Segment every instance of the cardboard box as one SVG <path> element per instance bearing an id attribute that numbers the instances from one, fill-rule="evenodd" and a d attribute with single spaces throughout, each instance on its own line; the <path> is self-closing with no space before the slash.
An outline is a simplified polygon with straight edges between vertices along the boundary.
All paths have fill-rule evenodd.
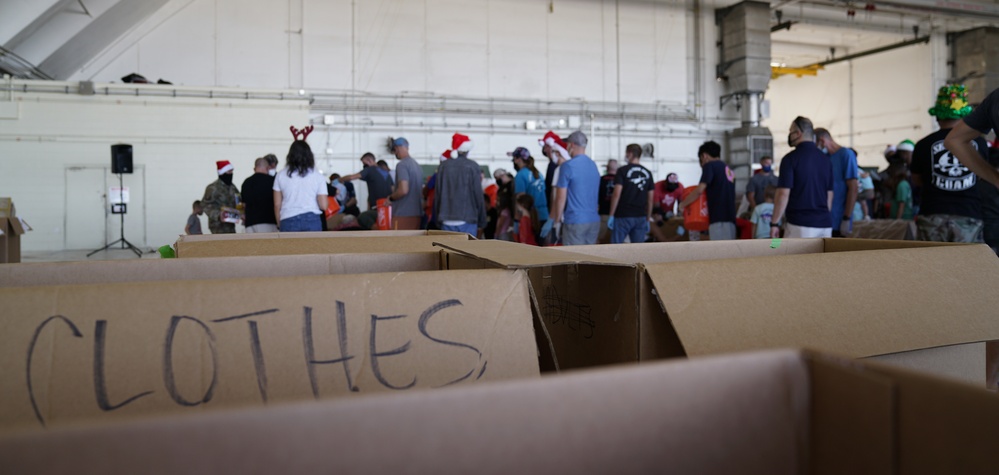
<path id="1" fill-rule="evenodd" d="M 490 267 L 527 269 L 537 297 L 552 360 L 542 368 L 549 370 L 794 346 L 809 347 L 857 358 L 871 358 L 995 387 L 999 355 L 995 341 L 999 339 L 999 295 L 991 287 L 999 278 L 999 263 L 986 245 L 937 245 L 925 242 L 836 239 L 787 239 L 592 246 L 547 249 L 496 242 L 440 243 L 447 252 L 445 263 L 463 268 Z"/>
<path id="2" fill-rule="evenodd" d="M 439 241 L 465 241 L 473 238 L 469 234 L 439 231 L 340 231 L 321 233 L 288 233 L 232 234 L 181 236 L 175 244 L 177 258 L 312 254 L 383 253 L 399 252 L 434 251 L 433 243 Z"/>
<path id="3" fill-rule="evenodd" d="M 189 259 L 152 259 L 34 263 L 27 263 L 0 267 L 0 287 L 14 287 L 44 285 L 63 285 L 97 283 L 224 279 L 252 277 L 271 277 L 423 271 L 440 270 L 439 251 L 419 252 L 266 256 L 228 257 Z"/>
<path id="4" fill-rule="evenodd" d="M 20 236 L 26 232 L 19 218 L 15 217 L 0 217 L 0 264 L 15 263 L 19 263 L 21 259 Z"/>
<path id="5" fill-rule="evenodd" d="M 155 414 L 200 412 L 220 408 L 460 385 L 538 375 L 537 349 L 532 328 L 532 307 L 527 277 L 520 271 L 482 270 L 471 271 L 376 274 L 10 288 L 0 289 L 0 431 L 43 426 L 56 427 L 82 421 L 120 420 Z"/>
<path id="6" fill-rule="evenodd" d="M 875 474 L 994 474 L 999 436 L 999 399 L 986 391 L 914 373 L 807 352 L 783 350 L 594 371 L 438 391 L 294 405 L 92 427 L 15 434 L 0 438 L 0 463 L 14 474 L 78 473 L 113 474 L 156 473 L 440 473 L 648 473 L 778 475 Z"/>

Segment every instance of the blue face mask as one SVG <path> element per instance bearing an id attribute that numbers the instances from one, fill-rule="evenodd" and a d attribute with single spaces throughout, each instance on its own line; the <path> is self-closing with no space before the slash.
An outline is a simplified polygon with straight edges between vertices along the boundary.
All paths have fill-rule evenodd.
<path id="1" fill-rule="evenodd" d="M 829 153 L 828 149 L 827 147 L 823 147 L 819 149 L 821 150 L 820 151 L 824 152 L 823 153 L 828 155 Z"/>
<path id="2" fill-rule="evenodd" d="M 771 172 L 772 168 L 771 166 L 762 166 L 762 169 L 763 171 L 768 173 Z"/>

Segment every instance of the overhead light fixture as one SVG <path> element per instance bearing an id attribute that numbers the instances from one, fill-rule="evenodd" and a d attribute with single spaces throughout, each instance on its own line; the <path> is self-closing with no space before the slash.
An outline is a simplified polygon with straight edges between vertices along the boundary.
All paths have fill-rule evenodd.
<path id="1" fill-rule="evenodd" d="M 330 126 L 335 124 L 335 116 L 330 114 L 328 114 L 323 116 L 323 124 L 326 125 Z"/>
<path id="2" fill-rule="evenodd" d="M 536 130 L 537 128 L 537 123 L 538 122 L 531 120 L 524 122 L 524 126 L 526 130 Z"/>

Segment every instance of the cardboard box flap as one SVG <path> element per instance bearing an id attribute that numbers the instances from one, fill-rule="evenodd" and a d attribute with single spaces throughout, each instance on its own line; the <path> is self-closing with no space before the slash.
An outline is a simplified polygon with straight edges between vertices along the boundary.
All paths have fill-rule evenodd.
<path id="1" fill-rule="evenodd" d="M 572 246 L 572 252 L 613 259 L 620 262 L 649 264 L 669 262 L 774 256 L 823 252 L 822 240 L 814 239 L 760 240 L 752 240 L 714 241 L 628 244 Z"/>
<path id="2" fill-rule="evenodd" d="M 664 309 L 688 356 L 756 349 L 803 346 L 855 357 L 865 357 L 919 349 L 999 339 L 999 319 L 994 316 L 999 304 L 999 295 L 994 290 L 995 277 L 999 274 L 999 261 L 987 246 L 949 246 L 932 248 L 888 250 L 871 253 L 833 253 L 645 265 Z"/>
<path id="3" fill-rule="evenodd" d="M 313 235 L 308 237 L 269 239 L 231 239 L 179 241 L 175 244 L 178 258 L 204 257 L 251 256 L 276 255 L 315 254 L 381 253 L 396 252 L 434 251 L 433 242 L 455 239 L 459 243 L 468 239 L 468 234 L 457 234 L 450 236 L 424 235 L 402 236 L 379 236 L 369 233 L 361 237 L 346 237 L 336 238 L 316 235 L 321 233 L 301 233 Z"/>
<path id="4" fill-rule="evenodd" d="M 15 266 L 0 266 L 0 287 L 15 287 L 45 285 L 66 285 L 100 283 L 162 281 L 191 279 L 198 280 L 244 278 L 248 276 L 271 277 L 440 270 L 437 251 L 423 252 L 375 253 L 230 257 L 209 257 L 194 259 L 138 259 L 99 261 L 28 263 Z"/>
<path id="5" fill-rule="evenodd" d="M 537 376 L 539 372 L 528 280 L 525 271 L 492 270 L 400 273 L 34 287 L 0 289 L 0 400 L 0 431 L 64 425 L 80 421 L 104 421 L 241 406 L 462 385 L 483 381 Z"/>
<path id="6" fill-rule="evenodd" d="M 872 239 L 853 239 L 828 238 L 822 239 L 825 252 L 837 252 L 858 251 L 881 250 L 915 248 L 939 247 L 958 246 L 967 246 L 970 244 L 956 243 L 950 243 L 923 241 L 886 240 Z"/>
<path id="7" fill-rule="evenodd" d="M 20 219 L 16 217 L 10 218 L 0 218 L 0 231 L 2 231 L 6 234 L 9 233 L 16 236 L 23 235 L 25 231 Z"/>
<path id="8" fill-rule="evenodd" d="M 572 264 L 594 264 L 628 266 L 633 265 L 613 259 L 548 248 L 544 248 L 497 240 L 482 240 L 480 241 L 457 241 L 435 242 L 434 245 L 452 252 L 472 257 L 491 263 L 496 266 L 511 269 Z"/>
<path id="9" fill-rule="evenodd" d="M 180 235 L 176 243 L 185 243 L 224 240 L 250 240 L 273 239 L 320 238 L 337 239 L 360 238 L 405 237 L 439 236 L 443 239 L 474 239 L 468 234 L 455 232 L 435 230 L 390 230 L 388 231 L 338 231 L 319 234 L 312 232 L 243 233 L 221 234 Z"/>

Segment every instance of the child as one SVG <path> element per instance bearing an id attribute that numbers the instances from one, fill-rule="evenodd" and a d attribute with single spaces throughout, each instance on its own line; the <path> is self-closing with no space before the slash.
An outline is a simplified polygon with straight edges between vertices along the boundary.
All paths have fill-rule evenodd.
<path id="1" fill-rule="evenodd" d="M 772 185 L 766 186 L 764 194 L 765 198 L 765 202 L 756 206 L 750 220 L 753 224 L 753 237 L 756 239 L 764 239 L 770 237 L 770 225 L 773 213 L 776 188 Z"/>
<path id="2" fill-rule="evenodd" d="M 538 245 L 535 234 L 540 228 L 537 211 L 534 206 L 534 200 L 532 196 L 526 193 L 518 196 L 516 200 L 516 212 L 519 221 L 518 232 L 515 236 L 515 241 L 520 243 L 537 246 Z"/>
<path id="3" fill-rule="evenodd" d="M 913 220 L 913 213 L 912 190 L 907 178 L 907 174 L 905 168 L 900 168 L 893 173 L 889 179 L 889 183 L 893 190 L 892 199 L 890 204 L 889 219 L 909 220 Z"/>
<path id="4" fill-rule="evenodd" d="M 187 221 L 185 228 L 185 233 L 189 235 L 202 234 L 201 222 L 199 216 L 203 214 L 202 204 L 200 200 L 193 202 L 192 208 L 193 210 Z"/>

